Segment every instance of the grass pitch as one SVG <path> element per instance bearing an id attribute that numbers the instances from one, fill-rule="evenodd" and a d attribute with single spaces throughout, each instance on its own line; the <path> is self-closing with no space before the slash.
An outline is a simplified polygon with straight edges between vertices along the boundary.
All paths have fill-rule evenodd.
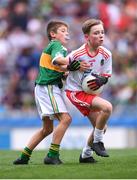
<path id="1" fill-rule="evenodd" d="M 95 159 L 99 161 L 95 164 L 79 164 L 78 160 L 79 158 L 80 150 L 61 150 L 60 155 L 61 153 L 61 158 L 65 164 L 61 165 L 44 165 L 43 163 L 43 159 L 45 156 L 45 151 L 34 151 L 29 165 L 12 165 L 12 161 L 16 159 L 19 156 L 20 152 L 18 151 L 0 151 L 0 179 L 136 179 L 137 177 L 137 150 L 135 149 L 123 149 L 121 150 L 109 150 L 110 157 L 108 158 L 104 158 L 94 155 Z"/>

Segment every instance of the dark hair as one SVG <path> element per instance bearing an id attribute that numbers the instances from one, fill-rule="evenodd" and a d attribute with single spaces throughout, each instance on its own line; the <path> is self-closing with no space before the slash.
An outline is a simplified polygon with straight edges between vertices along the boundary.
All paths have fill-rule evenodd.
<path id="1" fill-rule="evenodd" d="M 101 20 L 97 19 L 89 19 L 85 21 L 82 26 L 82 30 L 84 34 L 89 34 L 90 30 L 91 27 L 97 25 L 102 24 L 103 26 L 103 22 Z"/>
<path id="2" fill-rule="evenodd" d="M 64 22 L 62 21 L 58 21 L 54 20 L 56 21 L 50 21 L 47 26 L 47 35 L 49 40 L 53 39 L 52 38 L 50 34 L 52 31 L 56 33 L 59 27 L 63 25 L 67 27 L 68 29 L 68 25 Z"/>

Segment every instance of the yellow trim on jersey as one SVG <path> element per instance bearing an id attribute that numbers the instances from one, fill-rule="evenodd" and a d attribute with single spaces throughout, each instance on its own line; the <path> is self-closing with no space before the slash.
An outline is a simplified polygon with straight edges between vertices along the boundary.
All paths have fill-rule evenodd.
<path id="1" fill-rule="evenodd" d="M 52 64 L 52 59 L 50 55 L 45 53 L 42 53 L 40 60 L 40 66 L 48 69 L 53 70 L 60 72 L 64 72 L 62 71 L 61 71 L 59 67 Z"/>

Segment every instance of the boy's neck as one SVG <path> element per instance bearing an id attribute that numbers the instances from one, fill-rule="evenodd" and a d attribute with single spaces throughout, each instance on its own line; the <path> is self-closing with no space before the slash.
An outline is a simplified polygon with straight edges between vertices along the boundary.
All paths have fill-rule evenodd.
<path id="1" fill-rule="evenodd" d="M 90 46 L 87 42 L 86 47 L 86 48 L 88 52 L 91 56 L 95 56 L 97 54 L 98 50 L 99 47 L 94 47 Z"/>
<path id="2" fill-rule="evenodd" d="M 50 40 L 53 41 L 60 41 L 54 38 Z"/>

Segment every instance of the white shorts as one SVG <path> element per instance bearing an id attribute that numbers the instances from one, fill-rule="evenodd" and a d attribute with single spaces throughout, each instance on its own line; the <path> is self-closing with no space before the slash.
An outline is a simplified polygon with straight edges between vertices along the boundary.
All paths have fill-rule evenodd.
<path id="1" fill-rule="evenodd" d="M 35 88 L 35 99 L 38 112 L 41 118 L 41 119 L 46 116 L 50 117 L 51 121 L 52 120 L 56 117 L 54 115 L 58 113 L 66 113 L 68 112 L 66 106 L 63 96 L 63 92 L 58 86 L 54 85 L 50 85 L 44 86 L 36 85 Z"/>

